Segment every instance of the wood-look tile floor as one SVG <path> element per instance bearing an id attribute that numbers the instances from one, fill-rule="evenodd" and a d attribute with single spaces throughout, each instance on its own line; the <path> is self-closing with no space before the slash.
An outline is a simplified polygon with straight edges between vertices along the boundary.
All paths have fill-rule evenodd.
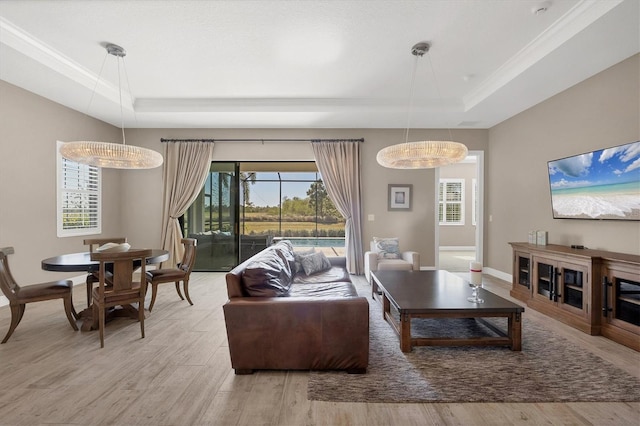
<path id="1" fill-rule="evenodd" d="M 227 299 L 223 273 L 193 273 L 190 288 L 194 307 L 179 299 L 172 284 L 161 285 L 154 310 L 145 321 L 146 338 L 141 339 L 138 322 L 121 318 L 107 324 L 105 348 L 101 350 L 97 332 L 74 332 L 69 326 L 60 301 L 43 302 L 27 306 L 23 320 L 7 344 L 0 345 L 0 425 L 78 424 L 159 425 L 509 425 L 517 424 L 640 425 L 640 403 L 471 403 L 449 404 L 441 403 L 405 404 L 345 403 L 308 401 L 306 396 L 308 373 L 281 371 L 258 372 L 247 376 L 235 376 L 230 364 L 222 307 Z M 549 328 L 640 378 L 640 354 L 601 337 L 586 335 L 528 309 L 524 314 L 546 319 Z M 485 287 L 503 296 L 508 296 L 508 283 L 485 276 Z M 0 337 L 5 335 L 10 319 L 9 307 L 0 307 Z M 74 294 L 77 308 L 84 308 L 84 285 L 75 287 Z"/>

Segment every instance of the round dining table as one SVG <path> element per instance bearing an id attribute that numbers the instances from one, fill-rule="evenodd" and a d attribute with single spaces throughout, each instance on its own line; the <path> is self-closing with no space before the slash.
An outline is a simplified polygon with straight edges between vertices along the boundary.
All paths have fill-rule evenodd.
<path id="1" fill-rule="evenodd" d="M 79 252 L 52 257 L 42 260 L 41 264 L 42 270 L 62 272 L 95 272 L 99 270 L 99 262 L 91 259 L 91 252 Z M 160 249 L 152 249 L 151 256 L 147 257 L 146 264 L 157 264 L 165 261 L 169 259 L 169 251 Z"/>
<path id="2" fill-rule="evenodd" d="M 84 272 L 91 273 L 99 271 L 99 261 L 92 260 L 90 251 L 60 255 L 42 260 L 41 264 L 42 270 L 61 272 Z M 97 319 L 93 318 L 91 305 L 78 313 L 81 323 L 80 330 L 85 331 L 97 329 Z M 117 316 L 127 316 L 135 319 L 138 315 L 138 310 L 130 305 L 123 305 L 121 309 L 113 309 L 108 314 L 108 319 Z M 152 249 L 151 255 L 146 258 L 146 264 L 157 264 L 165 261 L 169 259 L 169 251 L 160 249 Z M 140 268 L 140 260 L 134 262 L 134 269 Z"/>

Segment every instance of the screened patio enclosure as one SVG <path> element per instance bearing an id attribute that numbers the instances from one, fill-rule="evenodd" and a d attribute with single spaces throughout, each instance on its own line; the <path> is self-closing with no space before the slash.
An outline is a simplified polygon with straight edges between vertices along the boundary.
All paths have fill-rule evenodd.
<path id="1" fill-rule="evenodd" d="M 279 239 L 290 239 L 296 248 L 315 247 L 329 256 L 344 255 L 345 222 L 329 198 L 314 162 L 212 162 L 210 172 L 201 192 L 182 218 L 183 235 L 198 239 L 195 271 L 227 271 Z"/>

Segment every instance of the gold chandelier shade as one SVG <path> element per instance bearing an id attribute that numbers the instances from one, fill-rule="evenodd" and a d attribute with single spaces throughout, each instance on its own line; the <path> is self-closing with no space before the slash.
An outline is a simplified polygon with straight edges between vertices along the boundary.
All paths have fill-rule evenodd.
<path id="1" fill-rule="evenodd" d="M 69 160 L 84 164 L 100 167 L 122 169 L 148 169 L 158 167 L 163 164 L 163 158 L 161 154 L 152 150 L 136 146 L 106 142 L 86 141 L 65 142 L 60 148 L 60 152 L 63 157 Z"/>
<path id="2" fill-rule="evenodd" d="M 464 144 L 451 141 L 420 141 L 416 142 L 408 142 L 389 146 L 380 150 L 377 155 L 377 162 L 383 167 L 399 169 L 415 169 L 432 168 L 444 166 L 462 161 L 468 155 L 468 149 Z"/>

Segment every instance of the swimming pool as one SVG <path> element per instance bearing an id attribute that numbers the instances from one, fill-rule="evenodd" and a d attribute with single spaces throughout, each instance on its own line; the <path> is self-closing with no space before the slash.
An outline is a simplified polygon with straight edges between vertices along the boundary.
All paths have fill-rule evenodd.
<path id="1" fill-rule="evenodd" d="M 288 238 L 280 238 L 283 240 L 287 240 L 291 241 L 292 245 L 295 247 L 345 247 L 345 237 L 330 237 L 308 238 L 300 238 L 290 237 Z"/>

